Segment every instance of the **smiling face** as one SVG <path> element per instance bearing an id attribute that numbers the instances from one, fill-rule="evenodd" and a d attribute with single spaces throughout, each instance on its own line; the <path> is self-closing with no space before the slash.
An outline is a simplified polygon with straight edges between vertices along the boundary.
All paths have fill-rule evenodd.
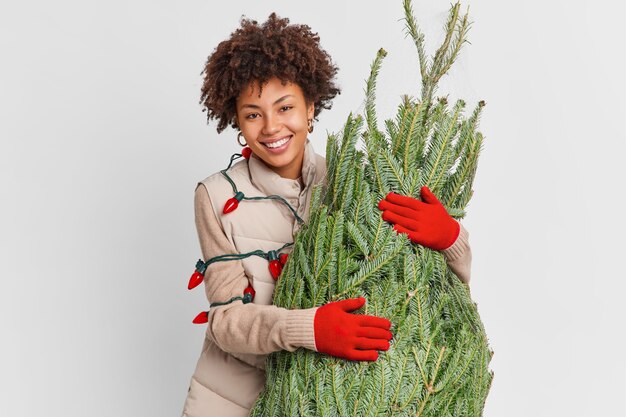
<path id="1" fill-rule="evenodd" d="M 254 154 L 265 162 L 267 166 L 283 178 L 297 179 L 301 174 L 305 146 L 308 133 L 308 119 L 312 119 L 314 114 L 314 103 L 307 104 L 301 88 L 296 84 L 288 82 L 283 86 L 279 78 L 271 78 L 263 87 L 262 93 L 259 97 L 260 86 L 257 81 L 250 83 L 247 88 L 243 89 L 236 101 L 237 123 L 248 145 Z"/>

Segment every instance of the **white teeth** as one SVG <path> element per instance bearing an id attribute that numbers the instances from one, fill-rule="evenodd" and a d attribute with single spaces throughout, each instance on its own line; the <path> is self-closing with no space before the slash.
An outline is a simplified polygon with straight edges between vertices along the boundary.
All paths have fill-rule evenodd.
<path id="1" fill-rule="evenodd" d="M 272 143 L 265 143 L 266 146 L 270 148 L 275 148 L 279 147 L 283 145 L 290 140 L 290 137 L 288 137 Z"/>

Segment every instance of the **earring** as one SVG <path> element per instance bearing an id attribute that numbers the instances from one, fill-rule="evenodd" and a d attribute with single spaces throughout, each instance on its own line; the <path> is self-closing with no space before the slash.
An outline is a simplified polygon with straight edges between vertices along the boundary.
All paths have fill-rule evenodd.
<path id="1" fill-rule="evenodd" d="M 308 119 L 308 131 L 309 133 L 313 132 L 314 127 L 312 121 L 312 119 Z"/>
<path id="2" fill-rule="evenodd" d="M 239 145 L 243 147 L 247 146 L 247 143 L 244 137 L 244 142 L 242 145 L 241 140 L 241 139 L 243 136 L 242 132 L 240 131 L 237 136 L 237 140 Z"/>

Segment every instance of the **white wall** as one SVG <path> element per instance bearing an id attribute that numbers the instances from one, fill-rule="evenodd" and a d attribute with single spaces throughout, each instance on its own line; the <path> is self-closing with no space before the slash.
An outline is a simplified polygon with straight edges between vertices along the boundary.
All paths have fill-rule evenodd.
<path id="1" fill-rule="evenodd" d="M 401 93 L 417 94 L 419 82 L 414 47 L 403 31 L 401 1 L 231 2 L 102 1 L 4 2 L 0 5 L 0 329 L 0 416 L 178 416 L 202 341 L 203 329 L 190 321 L 205 306 L 202 291 L 187 292 L 186 282 L 200 253 L 193 222 L 192 199 L 196 182 L 226 165 L 228 156 L 237 149 L 232 129 L 217 136 L 214 123 L 208 126 L 198 104 L 201 71 L 209 52 L 238 26 L 241 14 L 264 22 L 271 11 L 312 27 L 340 68 L 339 83 L 343 89 L 330 112 L 323 112 L 312 138 L 318 152 L 324 153 L 325 131 L 338 131 L 349 112 L 361 108 L 365 79 L 379 46 L 388 49 L 377 87 L 381 120 L 393 115 Z M 481 98 L 487 102 L 480 127 L 486 138 L 467 219 L 474 256 L 471 288 L 495 352 L 491 365 L 496 374 L 485 410 L 485 417 L 618 415 L 626 370 L 623 329 L 624 258 L 623 185 L 625 62 L 623 56 L 623 2 L 602 0 L 505 2 L 492 0 L 472 0 L 470 42 L 438 91 L 467 99 L 469 109 Z M 431 52 L 440 40 L 449 2 L 415 0 L 414 8 Z"/>

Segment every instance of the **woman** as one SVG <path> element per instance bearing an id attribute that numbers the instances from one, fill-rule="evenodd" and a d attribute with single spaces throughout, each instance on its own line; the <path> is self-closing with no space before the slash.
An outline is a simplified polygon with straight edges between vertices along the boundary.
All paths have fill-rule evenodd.
<path id="1" fill-rule="evenodd" d="M 196 224 L 204 260 L 230 253 L 245 253 L 260 249 L 270 251 L 292 242 L 300 224 L 295 215 L 306 221 L 311 200 L 311 188 L 325 179 L 325 159 L 315 152 L 307 135 L 313 131 L 313 121 L 340 91 L 332 82 L 337 70 L 326 52 L 319 46 L 319 37 L 305 25 L 290 25 L 272 13 L 263 25 L 243 18 L 240 27 L 216 48 L 206 63 L 201 102 L 207 111 L 208 119 L 218 119 L 218 133 L 230 125 L 239 130 L 238 141 L 252 152 L 248 158 L 233 165 L 227 172 L 232 183 L 219 172 L 198 183 L 195 193 Z M 271 305 L 275 281 L 268 269 L 267 260 L 254 256 L 241 259 L 209 264 L 204 274 L 205 293 L 211 305 L 205 340 L 184 406 L 183 416 L 247 416 L 265 383 L 264 362 L 267 354 L 281 350 L 293 351 L 301 347 L 349 360 L 377 360 L 379 351 L 388 350 L 391 336 L 389 319 L 351 313 L 364 305 L 364 298 L 343 300 L 310 309 L 290 310 Z M 451 268 L 463 281 L 468 282 L 471 257 L 467 232 L 445 209 L 427 189 L 422 189 L 422 201 L 392 193 L 379 203 L 384 219 L 393 223 L 399 232 L 408 233 L 412 241 L 443 251 Z M 224 210 L 235 189 L 249 196 L 281 196 L 284 200 L 269 199 L 241 202 L 234 211 Z M 250 285 L 256 293 L 253 302 L 245 304 L 241 297 Z"/>

